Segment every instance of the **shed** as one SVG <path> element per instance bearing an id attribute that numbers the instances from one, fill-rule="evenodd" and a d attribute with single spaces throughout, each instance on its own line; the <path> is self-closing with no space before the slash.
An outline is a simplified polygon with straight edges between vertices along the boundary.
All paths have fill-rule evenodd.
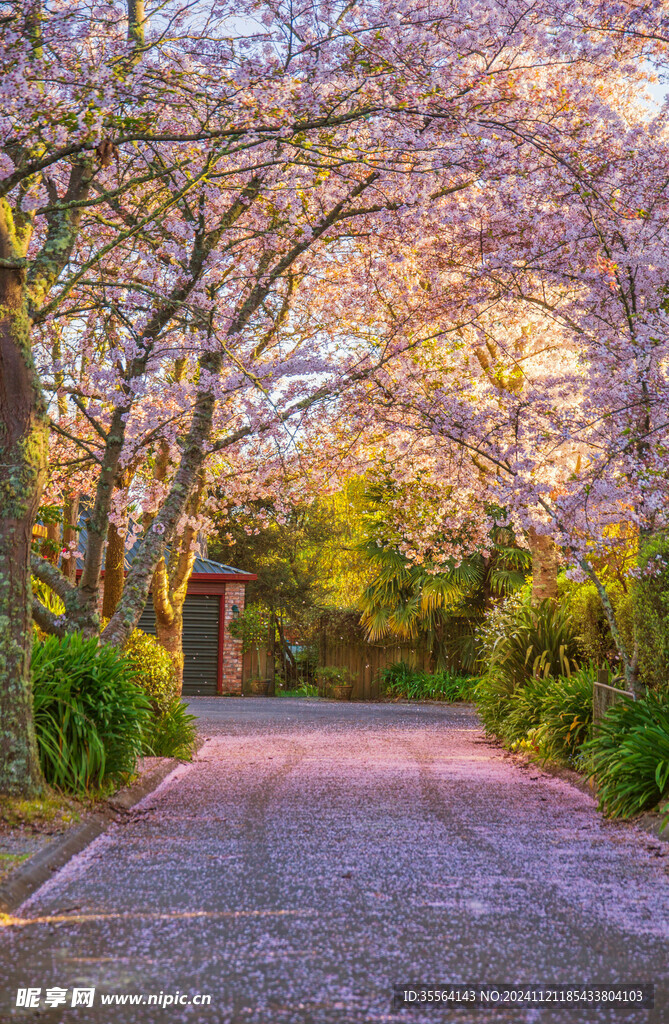
<path id="1" fill-rule="evenodd" d="M 183 647 L 184 659 L 183 692 L 186 696 L 242 693 L 242 657 L 241 642 L 230 635 L 229 622 L 244 610 L 246 583 L 256 579 L 256 575 L 197 555 L 188 585 L 183 612 Z M 150 594 L 137 626 L 149 634 L 155 635 L 155 614 Z M 85 522 L 80 520 L 79 549 L 77 567 L 78 575 L 82 568 L 87 538 Z M 126 573 L 139 545 L 138 539 L 125 555 Z"/>

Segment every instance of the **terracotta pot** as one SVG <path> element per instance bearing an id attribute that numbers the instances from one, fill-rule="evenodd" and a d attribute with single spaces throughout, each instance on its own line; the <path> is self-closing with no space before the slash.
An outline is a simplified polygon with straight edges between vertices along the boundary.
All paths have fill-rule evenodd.
<path id="1" fill-rule="evenodd" d="M 270 688 L 270 680 L 255 679 L 251 679 L 248 684 L 249 693 L 253 695 L 260 695 L 267 696 Z"/>
<path id="2" fill-rule="evenodd" d="M 332 684 L 331 689 L 332 697 L 337 700 L 351 700 L 353 688 L 353 684 Z"/>

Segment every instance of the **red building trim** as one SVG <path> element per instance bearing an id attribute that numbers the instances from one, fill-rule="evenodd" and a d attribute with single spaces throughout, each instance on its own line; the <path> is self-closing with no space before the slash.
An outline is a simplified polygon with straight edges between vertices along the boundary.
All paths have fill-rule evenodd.
<path id="1" fill-rule="evenodd" d="M 229 574 L 221 573 L 192 573 L 188 583 L 187 594 L 198 595 L 224 595 L 226 583 L 240 582 L 247 583 L 257 579 L 257 575 L 250 573 Z M 83 570 L 77 569 L 77 580 L 81 575 Z M 100 575 L 104 578 L 104 569 Z"/>
<path id="2" fill-rule="evenodd" d="M 217 691 L 219 695 L 223 693 L 224 644 L 225 636 L 225 593 L 221 592 L 219 600 L 219 618 L 218 641 L 217 678 Z"/>
<path id="3" fill-rule="evenodd" d="M 257 575 L 250 573 L 240 573 L 236 574 L 230 573 L 192 573 L 191 580 L 211 582 L 217 581 L 230 582 L 249 582 L 257 579 Z"/>

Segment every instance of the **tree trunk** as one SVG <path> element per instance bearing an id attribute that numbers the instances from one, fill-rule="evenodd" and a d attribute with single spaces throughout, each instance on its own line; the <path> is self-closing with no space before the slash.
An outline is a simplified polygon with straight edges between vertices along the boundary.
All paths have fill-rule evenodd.
<path id="1" fill-rule="evenodd" d="M 30 664 L 32 644 L 32 595 L 30 581 L 30 559 L 33 527 L 46 475 L 47 455 L 47 424 L 46 409 L 35 369 L 30 346 L 30 324 L 24 297 L 24 270 L 0 266 L 0 792 L 32 799 L 43 786 L 33 722 Z M 0 257 L 8 262 L 13 253 L 6 248 L 0 234 Z"/>
<path id="2" fill-rule="evenodd" d="M 47 524 L 47 534 L 46 543 L 41 544 L 41 553 L 51 564 L 56 565 L 59 558 L 61 543 L 61 529 L 60 524 L 56 522 Z"/>
<path id="3" fill-rule="evenodd" d="M 68 550 L 71 544 L 78 545 L 78 532 L 76 528 L 78 524 L 80 499 L 79 493 L 74 493 L 65 500 L 63 511 L 63 548 Z M 62 557 L 62 571 L 71 584 L 76 584 L 76 551 L 73 551 L 71 557 Z"/>
<path id="4" fill-rule="evenodd" d="M 169 654 L 174 664 L 176 675 L 176 695 L 180 695 L 182 690 L 184 660 L 182 643 L 183 637 L 183 606 L 185 601 L 190 570 L 181 585 L 174 590 L 165 560 L 161 558 L 155 569 L 152 586 L 153 605 L 155 613 L 156 635 L 159 642 Z M 190 569 L 195 560 L 190 560 Z"/>
<path id="5" fill-rule="evenodd" d="M 557 604 L 558 595 L 557 578 L 559 562 L 558 550 L 552 538 L 546 534 L 540 534 L 532 526 L 528 532 L 529 545 L 532 556 L 532 600 L 535 605 L 547 599 Z"/>
<path id="6" fill-rule="evenodd" d="M 159 642 L 170 656 L 174 664 L 176 673 L 176 684 L 175 696 L 179 696 L 182 690 L 184 661 L 183 648 L 183 601 L 180 607 L 169 616 L 161 616 L 156 610 L 156 635 Z"/>
<path id="7" fill-rule="evenodd" d="M 103 595 L 102 614 L 104 619 L 110 619 L 115 611 L 123 592 L 124 576 L 125 544 L 125 536 L 120 535 L 114 523 L 110 523 L 108 528 L 103 589 Z"/>

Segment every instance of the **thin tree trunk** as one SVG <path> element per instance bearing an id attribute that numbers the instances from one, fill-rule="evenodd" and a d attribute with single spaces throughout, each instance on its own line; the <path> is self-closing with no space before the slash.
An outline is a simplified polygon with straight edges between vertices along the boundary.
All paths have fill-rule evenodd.
<path id="1" fill-rule="evenodd" d="M 56 565 L 59 557 L 61 540 L 61 527 L 58 522 L 47 524 L 47 534 L 46 543 L 42 544 L 40 549 L 41 553 L 51 564 Z"/>
<path id="2" fill-rule="evenodd" d="M 62 572 L 73 586 L 76 582 L 76 548 L 78 544 L 78 533 L 77 529 L 79 516 L 80 494 L 76 492 L 68 496 L 64 504 L 63 513 L 63 549 L 69 550 L 71 545 L 75 546 L 71 556 L 64 556 L 62 560 Z"/>
<path id="3" fill-rule="evenodd" d="M 110 522 L 108 529 L 105 559 L 105 570 L 104 574 L 102 614 L 103 618 L 110 619 L 114 613 L 122 595 L 124 580 L 125 536 L 120 534 L 115 524 Z"/>
<path id="4" fill-rule="evenodd" d="M 532 556 L 532 600 L 535 605 L 547 599 L 557 604 L 558 594 L 557 578 L 559 563 L 558 549 L 550 535 L 538 533 L 533 526 L 528 532 L 529 545 Z"/>
<path id="5" fill-rule="evenodd" d="M 30 326 L 24 291 L 25 273 L 22 269 L 0 265 L 0 792 L 30 798 L 40 793 L 43 786 L 33 722 L 30 662 L 32 642 L 32 596 L 30 578 L 32 531 L 46 475 L 47 455 L 47 424 L 46 409 L 33 361 L 30 344 Z M 7 263 L 14 254 L 4 243 L 6 235 L 0 232 L 0 258 Z"/>

